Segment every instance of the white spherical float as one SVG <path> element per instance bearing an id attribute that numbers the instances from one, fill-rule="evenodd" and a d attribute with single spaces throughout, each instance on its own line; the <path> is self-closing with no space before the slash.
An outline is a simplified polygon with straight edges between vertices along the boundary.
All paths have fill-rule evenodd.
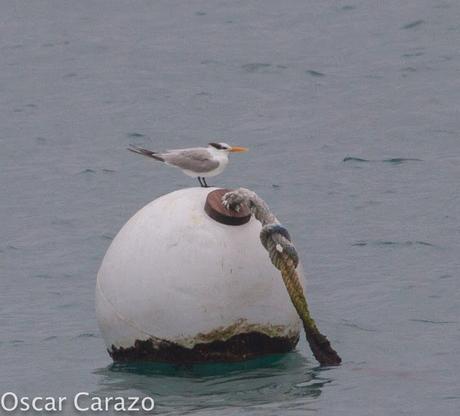
<path id="1" fill-rule="evenodd" d="M 236 361 L 264 354 L 288 352 L 294 348 L 299 338 L 300 320 L 292 304 L 279 272 L 272 264 L 259 239 L 261 224 L 251 216 L 248 222 L 238 225 L 226 225 L 212 218 L 205 211 L 206 197 L 217 188 L 191 188 L 172 192 L 151 202 L 134 215 L 123 227 L 111 244 L 104 258 L 97 277 L 96 296 L 96 310 L 98 322 L 109 353 L 114 361 L 156 361 L 175 362 Z"/>

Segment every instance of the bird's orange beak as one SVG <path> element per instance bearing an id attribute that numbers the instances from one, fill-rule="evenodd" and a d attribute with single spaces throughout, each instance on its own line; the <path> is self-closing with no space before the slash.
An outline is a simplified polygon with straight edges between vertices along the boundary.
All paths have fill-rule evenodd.
<path id="1" fill-rule="evenodd" d="M 249 149 L 245 147 L 233 146 L 232 145 L 230 152 L 245 152 L 249 150 Z"/>

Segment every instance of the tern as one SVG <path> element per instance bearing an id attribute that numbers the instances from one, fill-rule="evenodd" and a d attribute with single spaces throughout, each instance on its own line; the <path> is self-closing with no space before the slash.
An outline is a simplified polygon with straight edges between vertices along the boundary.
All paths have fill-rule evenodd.
<path id="1" fill-rule="evenodd" d="M 228 157 L 231 152 L 246 152 L 248 148 L 237 146 L 231 146 L 225 143 L 209 143 L 208 148 L 202 147 L 167 150 L 163 152 L 156 152 L 136 146 L 131 144 L 129 150 L 135 153 L 163 162 L 168 165 L 176 167 L 182 170 L 186 175 L 197 178 L 202 187 L 208 187 L 205 178 L 215 176 L 223 172 L 229 161 Z"/>

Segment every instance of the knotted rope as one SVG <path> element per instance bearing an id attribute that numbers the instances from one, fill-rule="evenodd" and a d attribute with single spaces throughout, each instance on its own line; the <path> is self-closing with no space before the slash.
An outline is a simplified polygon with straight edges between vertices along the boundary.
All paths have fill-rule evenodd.
<path id="1" fill-rule="evenodd" d="M 280 270 L 284 282 L 292 302 L 303 323 L 307 340 L 314 355 L 321 365 L 337 365 L 341 364 L 341 359 L 337 353 L 331 346 L 326 336 L 322 335 L 310 314 L 308 306 L 296 268 L 299 262 L 298 255 L 288 232 L 279 222 L 266 203 L 254 192 L 244 188 L 240 188 L 223 195 L 222 204 L 228 209 L 238 211 L 243 204 L 247 206 L 251 212 L 262 225 L 260 236 L 261 241 L 275 267 Z"/>

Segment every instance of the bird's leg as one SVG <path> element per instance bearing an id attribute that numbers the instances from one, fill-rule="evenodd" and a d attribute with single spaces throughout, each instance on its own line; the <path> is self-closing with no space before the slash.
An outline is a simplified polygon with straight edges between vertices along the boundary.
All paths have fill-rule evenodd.
<path id="1" fill-rule="evenodd" d="M 204 186 L 202 182 L 200 177 L 197 177 L 197 178 L 199 182 L 201 187 L 205 187 Z"/>
<path id="2" fill-rule="evenodd" d="M 205 186 L 206 188 L 209 187 L 206 181 L 205 177 L 202 178 L 204 184 L 204 188 Z"/>

